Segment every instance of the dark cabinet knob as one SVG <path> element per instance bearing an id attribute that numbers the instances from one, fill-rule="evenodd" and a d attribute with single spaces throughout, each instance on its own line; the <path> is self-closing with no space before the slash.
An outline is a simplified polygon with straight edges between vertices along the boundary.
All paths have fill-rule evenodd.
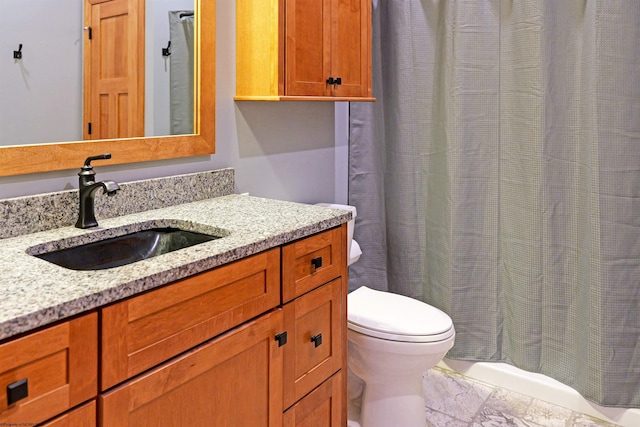
<path id="1" fill-rule="evenodd" d="M 316 257 L 318 258 L 314 258 L 311 260 L 312 268 L 312 272 L 315 272 L 315 270 L 321 268 L 323 264 L 323 262 L 322 257 Z"/>
<path id="2" fill-rule="evenodd" d="M 8 406 L 12 405 L 22 399 L 26 398 L 28 395 L 28 380 L 29 379 L 25 378 L 10 384 L 7 387 L 7 400 Z"/>
<path id="3" fill-rule="evenodd" d="M 283 332 L 279 334 L 277 334 L 275 335 L 275 339 L 278 343 L 278 346 L 281 347 L 287 343 L 287 332 Z"/>
<path id="4" fill-rule="evenodd" d="M 311 342 L 313 342 L 315 347 L 316 348 L 322 344 L 322 334 L 318 334 L 316 335 L 311 337 Z"/>

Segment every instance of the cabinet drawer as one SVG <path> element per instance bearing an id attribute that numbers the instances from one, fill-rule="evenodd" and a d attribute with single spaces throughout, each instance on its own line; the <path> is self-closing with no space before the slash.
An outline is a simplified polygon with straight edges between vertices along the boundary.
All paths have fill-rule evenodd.
<path id="1" fill-rule="evenodd" d="M 288 408 L 336 372 L 341 369 L 343 361 L 343 347 L 341 318 L 342 308 L 342 282 L 339 278 L 298 298 L 294 301 L 284 306 L 284 316 L 286 329 L 289 334 L 289 342 L 284 347 L 285 368 L 284 377 L 284 408 Z"/>
<path id="2" fill-rule="evenodd" d="M 34 425 L 58 415 L 72 407 L 97 396 L 97 357 L 98 331 L 97 312 L 86 315 L 0 345 L 0 425 Z M 9 387 L 13 390 L 13 403 L 9 406 Z M 17 386 L 26 382 L 26 386 Z"/>
<path id="3" fill-rule="evenodd" d="M 174 283 L 170 285 L 102 309 L 102 328 L 101 391 L 119 383 L 240 324 L 278 305 L 280 298 L 280 265 L 279 249 L 273 249 Z"/>
<path id="4" fill-rule="evenodd" d="M 342 372 L 340 371 L 331 377 L 285 412 L 283 419 L 283 427 L 341 427 L 347 425 L 347 420 L 346 411 L 343 405 L 343 383 Z"/>
<path id="5" fill-rule="evenodd" d="M 97 425 L 96 416 L 96 405 L 95 400 L 62 415 L 49 422 L 42 425 L 42 427 L 94 427 Z"/>
<path id="6" fill-rule="evenodd" d="M 287 302 L 341 275 L 342 271 L 342 264 L 346 262 L 346 224 L 341 227 L 335 228 L 286 245 L 282 247 L 283 267 L 282 273 L 283 287 L 282 292 L 283 302 Z"/>
<path id="7" fill-rule="evenodd" d="M 283 352 L 273 337 L 283 329 L 282 310 L 275 310 L 212 340 L 115 388 L 100 396 L 99 405 L 102 426 L 219 426 L 274 427 L 282 425 L 282 385 Z"/>

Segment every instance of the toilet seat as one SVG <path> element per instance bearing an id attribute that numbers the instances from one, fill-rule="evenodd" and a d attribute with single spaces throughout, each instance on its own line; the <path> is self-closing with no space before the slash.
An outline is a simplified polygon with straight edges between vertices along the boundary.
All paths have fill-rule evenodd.
<path id="1" fill-rule="evenodd" d="M 393 293 L 378 291 L 362 286 L 348 295 L 348 329 L 372 337 L 386 340 L 404 342 L 419 342 L 423 343 L 443 341 L 453 337 L 455 333 L 452 320 L 447 314 L 436 308 L 418 300 Z"/>

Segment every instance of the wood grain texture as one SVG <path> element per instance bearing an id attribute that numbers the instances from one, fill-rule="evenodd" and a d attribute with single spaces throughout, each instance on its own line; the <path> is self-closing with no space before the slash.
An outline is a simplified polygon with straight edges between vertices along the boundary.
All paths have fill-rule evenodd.
<path id="1" fill-rule="evenodd" d="M 85 12 L 92 31 L 92 39 L 87 41 L 89 56 L 85 59 L 84 76 L 84 97 L 90 100 L 84 104 L 84 140 L 139 137 L 144 136 L 144 80 L 145 66 L 144 62 L 145 34 L 144 3 L 137 0 L 110 0 L 94 4 L 89 0 L 85 1 Z M 92 123 L 92 133 L 88 133 L 88 123 Z"/>
<path id="2" fill-rule="evenodd" d="M 236 31 L 236 95 L 234 99 L 238 101 L 360 101 L 373 102 L 371 86 L 371 5 L 365 0 L 237 0 Z M 329 77 L 342 77 L 342 85 L 331 85 L 326 83 Z"/>
<path id="3" fill-rule="evenodd" d="M 282 0 L 236 0 L 236 96 L 248 96 L 256 94 L 267 96 L 277 96 L 281 93 L 280 89 L 283 70 L 280 65 L 280 60 L 284 61 L 283 52 L 280 52 L 280 13 L 285 9 L 281 6 Z"/>
<path id="4" fill-rule="evenodd" d="M 280 299 L 280 250 L 276 248 L 177 282 L 102 309 L 101 325 L 102 329 L 101 390 L 105 390 L 188 349 L 277 306 Z"/>
<path id="5" fill-rule="evenodd" d="M 343 347 L 341 319 L 342 307 L 342 282 L 339 278 L 304 295 L 285 305 L 283 309 L 286 329 L 289 333 L 289 343 L 285 346 L 284 397 L 285 408 L 289 407 L 343 367 Z M 310 337 L 322 334 L 322 344 L 316 346 Z"/>
<path id="6" fill-rule="evenodd" d="M 166 425 L 205 426 L 282 426 L 282 386 L 283 352 L 273 337 L 283 329 L 282 310 L 275 310 L 191 351 L 120 386 L 100 397 L 99 403 L 103 426 L 134 426 L 138 427 Z"/>
<path id="7" fill-rule="evenodd" d="M 72 410 L 42 425 L 42 427 L 95 427 L 97 424 L 97 405 L 94 399 L 90 402 Z"/>
<path id="8" fill-rule="evenodd" d="M 283 246 L 282 251 L 282 296 L 283 302 L 289 301 L 339 276 L 342 271 L 342 264 L 346 262 L 342 250 L 342 237 L 341 228 L 338 227 Z M 312 259 L 322 257 L 322 267 L 314 269 L 312 263 Z"/>
<path id="9" fill-rule="evenodd" d="M 343 379 L 347 375 L 340 371 L 335 374 L 285 412 L 283 419 L 283 427 L 342 427 L 347 425 L 346 417 L 343 421 L 342 412 L 344 391 L 342 387 Z"/>
<path id="10" fill-rule="evenodd" d="M 58 415 L 70 408 L 97 395 L 97 313 L 91 313 L 8 342 L 0 346 L 0 424 L 39 423 Z M 9 406 L 7 404 L 7 386 L 26 377 L 28 381 L 28 396 Z"/>

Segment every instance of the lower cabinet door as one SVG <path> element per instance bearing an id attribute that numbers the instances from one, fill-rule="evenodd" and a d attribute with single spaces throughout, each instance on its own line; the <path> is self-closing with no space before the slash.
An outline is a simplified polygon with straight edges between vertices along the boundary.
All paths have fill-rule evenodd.
<path id="1" fill-rule="evenodd" d="M 346 425 L 346 415 L 343 410 L 342 399 L 342 371 L 338 372 L 285 412 L 283 422 L 283 427 L 341 427 Z"/>
<path id="2" fill-rule="evenodd" d="M 342 327 L 341 323 L 342 303 L 342 280 L 338 278 L 286 304 L 283 308 L 285 323 L 289 332 L 289 343 L 284 346 L 284 409 L 288 408 L 343 367 Z"/>
<path id="3" fill-rule="evenodd" d="M 194 349 L 101 395 L 99 399 L 99 411 L 102 426 L 114 427 L 121 426 L 149 427 L 168 426 L 230 426 L 273 427 L 282 425 L 282 388 L 283 354 L 274 335 L 283 332 L 283 316 L 281 310 L 275 310 Z"/>
<path id="4" fill-rule="evenodd" d="M 42 425 L 42 427 L 96 427 L 96 405 L 95 401 L 91 401 L 62 415 Z"/>

